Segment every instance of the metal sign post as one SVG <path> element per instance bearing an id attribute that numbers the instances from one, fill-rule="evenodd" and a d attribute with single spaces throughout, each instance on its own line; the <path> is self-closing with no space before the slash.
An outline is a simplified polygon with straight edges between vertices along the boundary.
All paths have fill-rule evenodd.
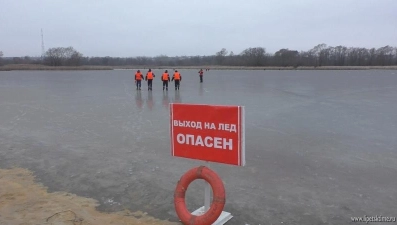
<path id="1" fill-rule="evenodd" d="M 192 215 L 194 215 L 199 216 L 204 214 L 209 210 L 211 202 L 211 195 L 212 193 L 210 184 L 206 181 L 205 180 L 202 182 L 206 183 L 203 185 L 205 186 L 204 191 L 204 206 L 201 207 L 193 212 Z M 233 216 L 228 212 L 222 211 L 221 215 L 218 218 L 212 225 L 222 225 L 229 221 Z M 209 162 L 206 162 L 206 167 L 210 168 L 210 166 Z"/>

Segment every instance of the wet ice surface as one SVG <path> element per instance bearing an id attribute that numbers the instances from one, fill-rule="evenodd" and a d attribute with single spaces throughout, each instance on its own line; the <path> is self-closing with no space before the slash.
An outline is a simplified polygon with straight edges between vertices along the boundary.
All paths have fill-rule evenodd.
<path id="1" fill-rule="evenodd" d="M 39 180 L 49 187 L 51 191 L 66 191 L 93 198 L 101 202 L 100 209 L 110 211 L 125 209 L 148 211 L 154 217 L 177 221 L 173 203 L 173 192 L 179 178 L 190 168 L 204 163 L 199 161 L 171 157 L 169 145 L 169 102 L 245 105 L 246 109 L 246 168 L 217 164 L 210 165 L 223 179 L 227 193 L 225 209 L 235 216 L 228 224 L 348 224 L 351 216 L 396 216 L 397 182 L 397 76 L 395 71 L 211 71 L 204 73 L 204 83 L 200 85 L 197 70 L 180 70 L 183 78 L 179 95 L 174 91 L 172 82 L 167 95 L 161 89 L 160 70 L 153 70 L 157 75 L 151 96 L 144 81 L 141 92 L 136 92 L 133 80 L 133 70 L 114 71 L 54 72 L 0 72 L 0 167 L 20 166 L 34 170 Z M 203 205 L 204 188 L 197 180 L 187 191 L 187 204 L 191 211 Z"/>

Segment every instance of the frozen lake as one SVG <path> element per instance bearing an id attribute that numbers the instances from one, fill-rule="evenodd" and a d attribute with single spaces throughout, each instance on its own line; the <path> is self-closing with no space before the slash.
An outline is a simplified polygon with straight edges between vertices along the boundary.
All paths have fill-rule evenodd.
<path id="1" fill-rule="evenodd" d="M 212 163 L 210 167 L 222 177 L 226 189 L 226 210 L 235 216 L 228 224 L 349 224 L 351 216 L 397 216 L 397 72 L 392 70 L 338 71 L 209 71 L 204 73 L 204 83 L 200 85 L 197 70 L 181 70 L 182 80 L 179 93 L 175 92 L 171 84 L 168 93 L 162 91 L 160 76 L 163 70 L 154 70 L 156 77 L 153 84 L 153 91 L 149 95 L 145 81 L 140 92 L 135 90 L 133 77 L 136 70 L 117 70 L 111 71 L 28 71 L 0 72 L 0 168 L 19 166 L 33 170 L 38 179 L 52 191 L 65 191 L 96 199 L 101 202 L 100 210 L 115 211 L 125 208 L 145 211 L 157 218 L 178 221 L 173 204 L 173 192 L 179 178 L 189 169 L 203 163 L 199 161 L 170 157 L 168 104 L 172 102 L 231 105 L 244 105 L 246 114 L 246 167 L 240 167 Z M 187 192 L 187 202 L 191 212 L 202 205 L 204 190 L 201 182 L 194 182 Z"/>

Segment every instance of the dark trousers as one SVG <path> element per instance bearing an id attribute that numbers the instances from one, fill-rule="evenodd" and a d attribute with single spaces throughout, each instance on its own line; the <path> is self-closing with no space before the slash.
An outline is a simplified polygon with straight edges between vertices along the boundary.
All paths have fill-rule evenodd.
<path id="1" fill-rule="evenodd" d="M 141 88 L 141 80 L 136 80 L 136 84 L 137 90 Z"/>
<path id="2" fill-rule="evenodd" d="M 177 90 L 178 89 L 179 91 L 180 81 L 181 80 L 175 80 L 175 90 Z"/>
<path id="3" fill-rule="evenodd" d="M 200 75 L 200 81 L 202 84 L 203 80 L 203 75 Z"/>
<path id="4" fill-rule="evenodd" d="M 163 81 L 163 91 L 166 87 L 166 90 L 168 90 L 168 81 L 166 80 L 167 81 Z"/>
<path id="5" fill-rule="evenodd" d="M 153 80 L 152 79 L 148 79 L 148 90 L 152 90 L 152 82 Z"/>

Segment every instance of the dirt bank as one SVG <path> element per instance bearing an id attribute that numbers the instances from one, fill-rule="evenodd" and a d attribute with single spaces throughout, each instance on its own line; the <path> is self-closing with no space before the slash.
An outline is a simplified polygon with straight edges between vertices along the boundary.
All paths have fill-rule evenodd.
<path id="1" fill-rule="evenodd" d="M 87 225 L 91 224 L 100 225 L 104 225 L 113 224 L 122 225 L 126 224 L 131 225 L 165 225 L 178 224 L 166 221 L 162 221 L 148 216 L 143 212 L 131 212 L 127 210 L 116 213 L 103 213 L 96 210 L 97 202 L 92 199 L 80 197 L 73 194 L 60 192 L 48 193 L 46 187 L 34 182 L 34 177 L 31 171 L 19 168 L 12 169 L 0 169 L 0 224 L 14 225 L 58 224 L 56 225 Z"/>

